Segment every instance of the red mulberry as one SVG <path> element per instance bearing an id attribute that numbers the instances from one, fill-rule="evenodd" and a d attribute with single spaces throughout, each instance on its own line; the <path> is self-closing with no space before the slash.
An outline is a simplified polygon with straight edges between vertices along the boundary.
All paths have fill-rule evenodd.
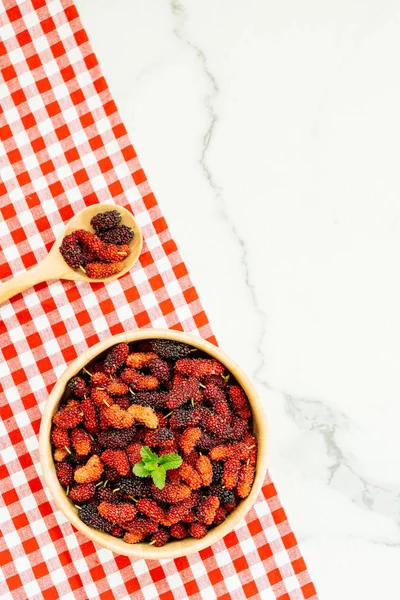
<path id="1" fill-rule="evenodd" d="M 84 417 L 84 427 L 88 432 L 93 434 L 99 432 L 99 422 L 95 405 L 90 398 L 84 398 L 81 402 L 81 407 Z"/>
<path id="2" fill-rule="evenodd" d="M 188 531 L 186 526 L 182 523 L 177 523 L 173 525 L 172 525 L 170 529 L 170 533 L 173 538 L 178 539 L 185 539 L 188 535 Z"/>
<path id="3" fill-rule="evenodd" d="M 146 433 L 144 440 L 146 445 L 150 447 L 156 447 L 164 445 L 165 443 L 174 439 L 174 434 L 170 429 L 166 428 L 160 428 L 153 431 Z"/>
<path id="4" fill-rule="evenodd" d="M 238 478 L 239 471 L 241 466 L 240 460 L 234 457 L 228 459 L 225 464 L 224 470 L 222 478 L 222 484 L 228 489 L 232 489 L 236 486 Z"/>
<path id="5" fill-rule="evenodd" d="M 246 498 L 250 493 L 253 484 L 255 471 L 254 466 L 249 464 L 250 465 L 244 464 L 241 468 L 239 474 L 237 483 L 237 487 L 236 491 L 239 498 Z"/>
<path id="6" fill-rule="evenodd" d="M 60 427 L 54 427 L 51 434 L 51 440 L 56 448 L 65 448 L 70 446 L 70 440 L 68 430 L 59 428 Z"/>
<path id="7" fill-rule="evenodd" d="M 106 392 L 111 396 L 123 396 L 127 394 L 129 390 L 127 384 L 119 381 L 114 380 L 109 382 L 106 387 Z"/>
<path id="8" fill-rule="evenodd" d="M 142 498 L 138 500 L 136 507 L 138 511 L 145 515 L 156 522 L 162 524 L 167 522 L 167 517 L 163 509 L 153 500 L 146 498 Z"/>
<path id="9" fill-rule="evenodd" d="M 126 360 L 126 365 L 131 368 L 138 370 L 148 365 L 153 360 L 158 358 L 157 354 L 153 352 L 145 352 L 147 353 L 139 352 L 134 352 L 129 354 Z"/>
<path id="10" fill-rule="evenodd" d="M 129 346 L 125 343 L 119 343 L 111 348 L 108 352 L 105 358 L 104 363 L 104 370 L 107 375 L 114 375 L 120 366 L 121 367 L 123 365 L 129 353 Z"/>
<path id="11" fill-rule="evenodd" d="M 79 456 L 84 456 L 88 455 L 91 450 L 91 439 L 89 433 L 83 429 L 77 428 L 72 430 L 71 435 L 71 440 L 74 448 L 76 452 Z"/>
<path id="12" fill-rule="evenodd" d="M 188 530 L 190 535 L 195 538 L 200 539 L 204 537 L 207 533 L 207 529 L 206 525 L 203 524 L 198 522 L 195 522 L 190 524 Z"/>
<path id="13" fill-rule="evenodd" d="M 197 508 L 197 514 L 199 521 L 207 525 L 211 525 L 213 523 L 217 509 L 219 508 L 220 502 L 219 498 L 215 496 L 208 496 L 202 500 L 199 504 Z"/>
<path id="14" fill-rule="evenodd" d="M 178 484 L 166 483 L 163 489 L 158 489 L 156 486 L 152 485 L 152 496 L 156 501 L 161 502 L 166 502 L 170 504 L 175 504 L 180 502 L 188 498 L 191 494 L 191 488 L 183 484 Z"/>
<path id="15" fill-rule="evenodd" d="M 97 262 L 92 262 L 85 265 L 85 269 L 87 276 L 93 279 L 101 279 L 109 277 L 122 271 L 125 265 L 121 262 L 113 262 L 109 263 Z"/>
<path id="16" fill-rule="evenodd" d="M 153 390 L 157 388 L 159 384 L 159 382 L 157 378 L 151 375 L 144 375 L 130 368 L 126 368 L 121 374 L 121 380 L 127 384 L 135 390 Z"/>
<path id="17" fill-rule="evenodd" d="M 53 417 L 53 423 L 58 427 L 68 429 L 76 427 L 83 419 L 83 413 L 80 406 L 79 402 L 75 400 L 72 400 L 65 406 L 58 411 Z"/>
<path id="18" fill-rule="evenodd" d="M 202 479 L 200 475 L 193 467 L 189 465 L 184 461 L 181 466 L 176 470 L 180 477 L 192 490 L 196 490 L 202 486 Z"/>
<path id="19" fill-rule="evenodd" d="M 76 376 L 69 380 L 66 387 L 70 391 L 72 395 L 78 398 L 82 398 L 89 393 L 89 389 L 86 383 L 82 377 Z"/>
<path id="20" fill-rule="evenodd" d="M 71 484 L 73 480 L 73 468 L 70 463 L 60 462 L 55 466 L 58 479 L 61 485 L 65 487 Z"/>
<path id="21" fill-rule="evenodd" d="M 201 429 L 198 427 L 190 427 L 183 432 L 178 441 L 178 443 L 184 454 L 189 454 L 194 448 L 196 444 L 202 433 Z"/>
<path id="22" fill-rule="evenodd" d="M 168 529 L 166 528 L 160 528 L 157 532 L 152 535 L 150 543 L 156 547 L 161 547 L 165 545 L 169 540 L 170 538 L 170 534 Z"/>
<path id="23" fill-rule="evenodd" d="M 125 476 L 129 473 L 130 469 L 130 464 L 128 458 L 126 454 L 123 450 L 119 449 L 120 450 L 107 449 L 102 453 L 101 458 L 103 463 L 117 470 L 120 476 Z"/>
<path id="24" fill-rule="evenodd" d="M 179 408 L 183 404 L 194 397 L 198 389 L 198 381 L 194 378 L 188 378 L 188 379 L 177 385 L 173 387 L 169 394 L 166 406 L 171 409 Z"/>
<path id="25" fill-rule="evenodd" d="M 132 504 L 128 503 L 114 504 L 103 502 L 99 504 L 98 509 L 99 514 L 106 519 L 111 522 L 120 525 L 127 521 L 131 521 L 137 513 L 136 507 Z"/>
<path id="26" fill-rule="evenodd" d="M 74 478 L 77 483 L 88 483 L 95 482 L 99 480 L 103 472 L 103 463 L 97 455 L 93 455 L 84 466 L 80 467 L 76 470 L 74 474 Z"/>
<path id="27" fill-rule="evenodd" d="M 229 393 L 231 402 L 235 411 L 238 416 L 244 419 L 249 419 L 251 416 L 251 410 L 249 402 L 243 390 L 240 386 L 234 385 L 229 388 Z"/>
<path id="28" fill-rule="evenodd" d="M 203 486 L 208 486 L 212 483 L 213 474 L 212 465 L 208 457 L 204 455 L 200 455 L 196 462 L 196 469 L 199 473 L 201 477 Z"/>
<path id="29" fill-rule="evenodd" d="M 198 379 L 205 376 L 214 375 L 219 375 L 223 374 L 225 367 L 218 361 L 214 359 L 196 358 L 191 359 L 182 359 L 177 361 L 174 368 L 179 372 L 189 376 L 193 376 Z"/>
<path id="30" fill-rule="evenodd" d="M 87 483 L 85 484 L 75 484 L 71 489 L 69 495 L 70 499 L 74 502 L 78 502 L 79 503 L 84 502 L 88 500 L 94 496 L 96 491 L 95 483 Z"/>

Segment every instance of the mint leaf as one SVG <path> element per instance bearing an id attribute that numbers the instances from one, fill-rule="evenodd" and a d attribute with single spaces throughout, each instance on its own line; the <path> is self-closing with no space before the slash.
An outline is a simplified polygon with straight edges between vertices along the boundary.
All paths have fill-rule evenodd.
<path id="1" fill-rule="evenodd" d="M 159 489 L 163 489 L 165 485 L 166 479 L 166 471 L 164 467 L 163 466 L 159 466 L 158 468 L 154 470 L 151 474 L 154 485 Z"/>
<path id="2" fill-rule="evenodd" d="M 156 461 L 158 462 L 158 456 L 154 453 L 151 450 L 148 446 L 143 446 L 140 450 L 140 454 L 142 458 L 145 462 Z"/>
<path id="3" fill-rule="evenodd" d="M 145 466 L 148 471 L 150 472 L 154 470 L 158 467 L 158 461 L 149 461 L 151 462 L 144 461 Z"/>
<path id="4" fill-rule="evenodd" d="M 169 453 L 171 454 L 164 455 L 159 458 L 159 462 L 166 470 L 175 469 L 179 467 L 182 463 L 182 457 L 175 453 Z"/>
<path id="5" fill-rule="evenodd" d="M 133 473 L 139 477 L 147 477 L 150 473 L 146 466 L 146 464 L 144 461 L 140 461 L 133 466 Z"/>

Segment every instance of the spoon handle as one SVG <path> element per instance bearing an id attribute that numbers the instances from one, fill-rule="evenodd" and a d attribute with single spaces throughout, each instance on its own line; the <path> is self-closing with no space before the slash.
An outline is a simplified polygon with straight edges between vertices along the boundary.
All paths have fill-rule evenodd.
<path id="1" fill-rule="evenodd" d="M 19 293 L 38 283 L 54 277 L 54 275 L 46 268 L 45 259 L 29 270 L 23 272 L 0 285 L 0 304 Z"/>

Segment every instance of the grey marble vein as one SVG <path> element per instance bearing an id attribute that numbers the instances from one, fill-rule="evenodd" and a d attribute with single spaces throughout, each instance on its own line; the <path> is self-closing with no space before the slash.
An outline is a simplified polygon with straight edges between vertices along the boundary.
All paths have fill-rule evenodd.
<path id="1" fill-rule="evenodd" d="M 266 325 L 267 317 L 258 300 L 256 287 L 251 279 L 248 250 L 246 242 L 239 232 L 237 227 L 226 206 L 222 188 L 218 185 L 207 160 L 207 154 L 214 135 L 218 120 L 218 116 L 214 106 L 214 102 L 220 91 L 217 81 L 210 68 L 204 51 L 197 45 L 189 39 L 185 32 L 184 22 L 186 17 L 183 3 L 178 0 L 171 0 L 171 9 L 176 21 L 174 32 L 177 38 L 194 52 L 207 81 L 209 90 L 205 95 L 204 102 L 208 117 L 208 126 L 203 136 L 201 154 L 199 161 L 205 178 L 214 195 L 214 197 L 218 204 L 218 209 L 225 223 L 229 228 L 240 250 L 242 272 L 252 305 L 257 315 L 259 323 L 259 331 L 256 349 L 258 364 L 254 372 L 254 377 L 260 384 L 268 386 L 267 382 L 261 379 L 261 373 L 265 364 L 262 348 L 263 341 L 266 333 Z"/>

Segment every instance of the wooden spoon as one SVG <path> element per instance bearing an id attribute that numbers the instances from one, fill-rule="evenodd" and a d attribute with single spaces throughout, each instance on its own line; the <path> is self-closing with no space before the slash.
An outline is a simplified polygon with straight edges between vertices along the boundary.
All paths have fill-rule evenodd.
<path id="1" fill-rule="evenodd" d="M 55 241 L 47 257 L 35 266 L 0 285 L 0 303 L 1 303 L 39 282 L 56 279 L 92 282 L 105 282 L 112 281 L 122 276 L 129 271 L 138 258 L 142 248 L 143 240 L 141 231 L 136 221 L 130 212 L 122 207 L 111 204 L 96 204 L 85 208 L 74 216 L 68 223 L 63 232 Z M 68 266 L 59 251 L 59 247 L 64 237 L 77 229 L 85 229 L 93 232 L 90 222 L 94 214 L 116 209 L 122 216 L 121 224 L 131 227 L 134 232 L 134 237 L 129 246 L 131 251 L 128 257 L 123 260 L 124 268 L 118 273 L 102 279 L 94 279 L 89 277 L 80 269 L 75 270 Z"/>

